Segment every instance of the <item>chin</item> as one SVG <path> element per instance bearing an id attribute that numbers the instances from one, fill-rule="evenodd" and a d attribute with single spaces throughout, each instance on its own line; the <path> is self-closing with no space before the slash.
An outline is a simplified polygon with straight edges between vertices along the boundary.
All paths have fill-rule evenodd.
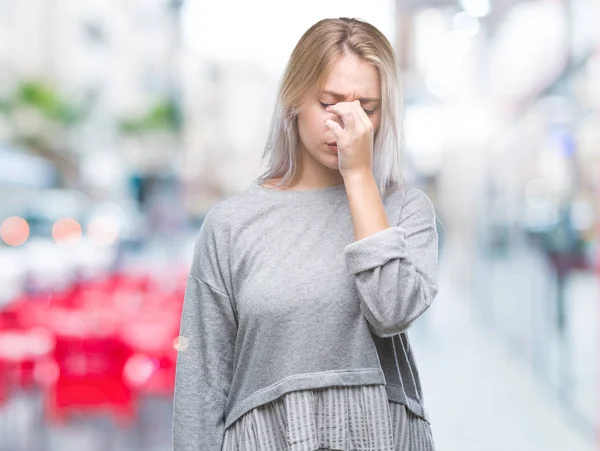
<path id="1" fill-rule="evenodd" d="M 323 165 L 332 170 L 340 171 L 339 170 L 339 166 L 337 160 L 338 159 L 334 157 L 332 158 L 334 159 L 323 162 L 322 163 Z"/>

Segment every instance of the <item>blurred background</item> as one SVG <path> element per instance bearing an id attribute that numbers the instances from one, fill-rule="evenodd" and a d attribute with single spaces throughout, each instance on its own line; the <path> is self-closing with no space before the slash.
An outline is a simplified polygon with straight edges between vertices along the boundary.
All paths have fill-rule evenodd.
<path id="1" fill-rule="evenodd" d="M 405 109 L 406 180 L 424 189 L 435 203 L 440 235 L 440 291 L 432 307 L 409 330 L 423 380 L 425 400 L 438 450 L 600 450 L 597 444 L 600 277 L 600 0 L 347 0 L 280 2 L 267 0 L 205 2 L 186 0 L 0 0 L 0 451 L 170 450 L 171 446 L 172 396 L 181 305 L 195 238 L 205 215 L 214 203 L 245 188 L 262 170 L 259 164 L 280 78 L 292 49 L 305 30 L 321 18 L 347 16 L 368 20 L 392 41 L 402 68 Z"/>

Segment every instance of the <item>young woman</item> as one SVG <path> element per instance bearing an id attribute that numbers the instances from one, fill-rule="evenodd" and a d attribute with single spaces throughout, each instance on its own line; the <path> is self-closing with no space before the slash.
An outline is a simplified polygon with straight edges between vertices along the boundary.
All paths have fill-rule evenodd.
<path id="1" fill-rule="evenodd" d="M 401 178 L 399 126 L 400 94 L 398 70 L 390 42 L 373 25 L 357 19 L 339 18 L 320 20 L 304 33 L 292 54 L 281 84 L 265 155 L 270 168 L 245 190 L 215 204 L 208 213 L 197 238 L 183 306 L 175 388 L 173 427 L 174 451 L 435 450 L 428 415 L 425 409 L 419 376 L 406 330 L 429 307 L 437 293 L 438 238 L 434 208 L 428 196 L 420 188 L 404 186 Z"/>

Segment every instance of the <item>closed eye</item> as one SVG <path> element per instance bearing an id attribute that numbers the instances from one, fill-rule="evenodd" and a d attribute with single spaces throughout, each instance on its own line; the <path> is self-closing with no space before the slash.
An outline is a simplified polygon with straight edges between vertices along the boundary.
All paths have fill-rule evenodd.
<path id="1" fill-rule="evenodd" d="M 363 109 L 367 115 L 371 115 L 375 113 L 375 110 L 368 110 L 363 108 Z M 333 104 L 328 104 L 321 102 L 319 102 L 323 108 L 325 108 L 332 105 Z"/>

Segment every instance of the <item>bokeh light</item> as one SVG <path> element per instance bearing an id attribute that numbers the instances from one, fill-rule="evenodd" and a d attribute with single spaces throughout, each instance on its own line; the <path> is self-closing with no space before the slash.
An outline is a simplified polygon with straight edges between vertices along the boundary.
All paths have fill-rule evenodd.
<path id="1" fill-rule="evenodd" d="M 185 351 L 188 347 L 189 343 L 189 339 L 184 336 L 177 336 L 173 341 L 173 346 L 175 350 L 180 351 Z"/>
<path id="2" fill-rule="evenodd" d="M 19 246 L 25 243 L 29 237 L 30 229 L 26 220 L 17 216 L 13 216 L 4 220 L 0 226 L 0 235 L 5 243 L 11 246 Z"/>
<path id="3" fill-rule="evenodd" d="M 97 216 L 92 219 L 88 225 L 87 234 L 88 237 L 92 243 L 98 246 L 108 246 L 114 244 L 118 238 L 119 234 L 119 227 L 115 220 L 109 216 Z"/>
<path id="4" fill-rule="evenodd" d="M 77 242 L 81 238 L 82 234 L 82 230 L 81 226 L 78 221 L 72 218 L 63 218 L 56 221 L 53 226 L 52 231 L 52 236 L 57 244 L 67 244 Z"/>

